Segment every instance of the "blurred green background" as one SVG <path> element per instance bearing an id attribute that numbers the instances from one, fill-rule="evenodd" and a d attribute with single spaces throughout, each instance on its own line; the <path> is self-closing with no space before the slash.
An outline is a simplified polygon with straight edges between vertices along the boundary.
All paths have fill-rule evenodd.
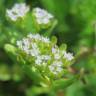
<path id="1" fill-rule="evenodd" d="M 14 63 L 4 49 L 4 46 L 5 44 L 10 42 L 10 38 L 11 38 L 18 35 L 15 34 L 19 29 L 13 27 L 6 19 L 6 10 L 7 8 L 11 8 L 15 3 L 24 2 L 30 6 L 32 8 L 31 9 L 35 7 L 40 7 L 45 9 L 49 11 L 48 12 L 52 13 L 58 21 L 58 23 L 56 27 L 55 27 L 51 36 L 55 35 L 58 39 L 58 45 L 65 43 L 68 45 L 68 51 L 73 52 L 75 56 L 76 54 L 77 56 L 76 61 L 73 65 L 74 70 L 76 70 L 76 74 L 78 74 L 78 71 L 83 70 L 82 75 L 83 73 L 83 77 L 81 77 L 81 79 L 65 89 L 64 94 L 60 94 L 60 93 L 56 96 L 96 96 L 96 0 L 0 0 L 0 96 L 32 96 L 31 93 L 31 89 L 33 86 L 32 82 L 21 69 L 19 65 L 16 63 L 15 65 Z M 47 94 L 40 94 L 37 96 L 47 96 Z"/>

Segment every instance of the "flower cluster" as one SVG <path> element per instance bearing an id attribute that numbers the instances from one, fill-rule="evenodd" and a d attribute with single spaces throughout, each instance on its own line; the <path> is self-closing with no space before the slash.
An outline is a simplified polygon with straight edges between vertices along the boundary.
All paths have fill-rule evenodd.
<path id="1" fill-rule="evenodd" d="M 19 4 L 15 4 L 12 9 L 7 9 L 6 14 L 7 12 L 7 16 L 13 21 L 16 21 L 17 19 L 21 17 L 21 19 L 24 15 L 25 17 L 25 15 L 29 10 L 29 6 L 25 6 L 27 5 L 25 3 L 21 3 Z"/>
<path id="2" fill-rule="evenodd" d="M 30 34 L 25 38 L 22 39 L 24 40 L 17 41 L 17 45 L 21 53 L 22 52 L 27 55 L 23 55 L 25 56 L 29 57 L 28 56 L 32 58 L 32 60 L 33 61 L 29 62 L 35 64 L 35 66 L 41 66 L 43 68 L 43 72 L 46 72 L 47 70 L 54 75 L 58 75 L 64 71 L 63 69 L 66 64 L 68 64 L 68 67 L 70 62 L 72 62 L 70 61 L 74 59 L 73 55 L 71 53 L 67 53 L 66 50 L 62 50 L 48 38 L 40 35 L 38 34 Z"/>
<path id="3" fill-rule="evenodd" d="M 34 8 L 34 15 L 38 24 L 47 24 L 53 19 L 53 15 L 52 15 L 43 9 L 39 8 Z"/>

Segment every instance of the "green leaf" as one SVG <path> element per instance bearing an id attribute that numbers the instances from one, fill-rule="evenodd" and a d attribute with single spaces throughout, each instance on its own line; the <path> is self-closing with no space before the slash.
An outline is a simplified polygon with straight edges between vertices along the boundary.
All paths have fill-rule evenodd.
<path id="1" fill-rule="evenodd" d="M 74 76 L 73 78 L 67 79 L 63 79 L 57 80 L 53 82 L 52 89 L 55 91 L 62 89 L 63 89 L 63 90 L 69 86 L 77 80 L 78 80 L 78 77 L 80 76 Z"/>
<path id="2" fill-rule="evenodd" d="M 48 88 L 40 87 L 32 86 L 31 88 L 27 90 L 27 96 L 36 96 L 42 94 L 50 92 L 49 91 L 49 89 Z"/>

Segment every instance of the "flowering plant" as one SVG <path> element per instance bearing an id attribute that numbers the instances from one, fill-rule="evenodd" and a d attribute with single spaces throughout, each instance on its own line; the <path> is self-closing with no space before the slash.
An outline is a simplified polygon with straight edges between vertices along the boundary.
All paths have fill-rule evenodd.
<path id="1" fill-rule="evenodd" d="M 25 36 L 31 32 L 32 30 L 32 33 L 41 33 L 42 35 L 49 36 L 51 35 L 52 31 L 57 24 L 57 20 L 55 19 L 53 15 L 45 10 L 38 7 L 34 8 L 31 10 L 29 6 L 24 3 L 15 3 L 13 7 L 9 9 L 10 8 L 6 9 L 6 15 L 7 19 L 9 22 L 9 26 L 11 26 L 11 29 L 7 28 L 6 28 L 9 39 L 9 43 L 10 42 L 14 44 L 16 43 L 17 39 L 19 39 Z"/>
<path id="2" fill-rule="evenodd" d="M 84 95 L 96 96 L 95 88 L 96 84 L 96 48 L 95 44 L 96 38 L 95 40 L 96 26 L 96 14 L 95 10 L 96 6 L 96 0 L 62 0 L 62 3 L 58 0 L 0 0 L 0 96 L 40 96 L 46 95 L 51 96 L 79 96 Z"/>
<path id="3" fill-rule="evenodd" d="M 72 53 L 67 52 L 66 48 L 66 44 L 63 44 L 59 47 L 57 44 L 57 39 L 54 35 L 51 39 L 48 37 L 51 33 L 53 29 L 56 26 L 57 22 L 58 21 L 53 18 L 55 17 L 43 9 L 39 8 L 38 7 L 33 9 L 32 12 L 29 12 L 29 7 L 23 3 L 20 4 L 15 4 L 13 8 L 11 9 L 7 9 L 7 17 L 15 23 L 20 25 L 19 28 L 24 31 L 25 29 L 24 36 L 21 34 L 22 35 L 19 39 L 22 37 L 24 38 L 21 40 L 16 40 L 19 38 L 15 38 L 15 40 L 14 45 L 6 44 L 5 46 L 5 50 L 10 53 L 11 53 L 11 57 L 12 59 L 13 55 L 17 58 L 17 61 L 21 66 L 25 72 L 35 83 L 47 88 L 48 88 L 49 91 L 51 87 L 52 90 L 57 90 L 63 87 L 63 88 L 66 86 L 74 81 L 74 79 L 71 80 L 70 75 L 71 74 L 68 69 L 73 63 L 75 59 L 73 58 L 75 58 Z M 65 80 L 64 82 L 64 78 L 68 78 L 68 80 Z M 29 20 L 31 20 L 32 23 L 30 24 Z M 28 33 L 27 37 L 23 37 L 27 34 Z M 65 81 L 67 81 L 69 82 L 65 84 Z M 32 31 L 30 33 L 30 35 L 28 31 Z M 29 29 L 29 26 L 32 26 L 32 28 L 30 27 Z M 43 33 L 40 32 L 43 30 Z M 44 32 L 45 30 L 46 34 Z M 49 27 L 49 31 L 48 29 Z M 73 75 L 72 77 L 74 77 Z"/>
<path id="4" fill-rule="evenodd" d="M 52 37 L 51 41 L 48 37 L 41 36 L 40 34 L 31 34 L 31 33 L 21 40 L 19 40 L 17 41 L 17 45 L 15 47 L 11 45 L 7 44 L 5 47 L 5 50 L 6 48 L 7 52 L 10 52 L 16 56 L 17 58 L 18 64 L 19 62 L 21 66 L 27 75 L 37 84 L 41 85 L 43 89 L 43 87 L 49 88 L 46 90 L 48 91 L 51 87 L 51 91 L 53 90 L 55 91 L 62 87 L 60 86 L 63 86 L 63 88 L 68 85 L 66 85 L 64 85 L 66 80 L 64 80 L 64 78 L 68 78 L 67 82 L 66 83 L 69 85 L 70 84 L 75 81 L 76 78 L 73 78 L 75 79 L 69 77 L 70 73 L 68 69 L 72 64 L 73 60 L 74 62 L 74 57 L 72 53 L 67 53 L 66 50 L 66 45 L 64 44 L 62 44 L 59 48 L 56 44 L 57 40 L 56 37 Z"/>

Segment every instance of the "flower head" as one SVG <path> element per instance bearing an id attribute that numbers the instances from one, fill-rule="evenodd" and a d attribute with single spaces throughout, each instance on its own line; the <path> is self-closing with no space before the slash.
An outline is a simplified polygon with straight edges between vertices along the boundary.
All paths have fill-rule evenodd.
<path id="1" fill-rule="evenodd" d="M 69 53 L 65 52 L 64 55 L 65 58 L 70 61 L 74 58 L 72 53 Z"/>
<path id="2" fill-rule="evenodd" d="M 17 41 L 17 45 L 20 51 L 21 53 L 21 51 L 27 55 L 23 55 L 28 58 L 28 56 L 32 57 L 32 60 L 34 60 L 30 62 L 30 61 L 28 62 L 32 63 L 32 62 L 36 65 L 34 66 L 38 66 L 40 67 L 41 65 L 43 72 L 46 72 L 47 70 L 51 71 L 48 73 L 51 73 L 57 76 L 58 74 L 59 76 L 59 73 L 63 72 L 64 65 L 65 66 L 67 65 L 66 62 L 67 59 L 68 67 L 70 62 L 73 58 L 73 55 L 70 53 L 65 52 L 67 51 L 61 50 L 60 49 L 57 45 L 53 45 L 52 41 L 50 41 L 50 39 L 46 37 L 42 36 L 38 34 L 29 34 L 27 37 L 22 39 L 23 40 Z"/>
<path id="3" fill-rule="evenodd" d="M 48 24 L 51 20 L 52 18 L 53 20 L 53 15 L 52 15 L 43 9 L 39 8 L 35 8 L 34 10 L 34 14 L 37 22 L 39 24 Z"/>
<path id="4" fill-rule="evenodd" d="M 54 61 L 49 67 L 49 69 L 52 73 L 56 75 L 57 74 L 61 72 L 62 72 L 63 68 L 62 67 L 63 63 L 60 61 Z"/>
<path id="5" fill-rule="evenodd" d="M 8 17 L 13 21 L 15 21 L 19 18 L 20 18 L 24 17 L 27 12 L 29 11 L 29 7 L 25 5 L 27 4 L 24 3 L 20 3 L 22 4 L 15 4 L 12 9 L 7 9 L 7 11 L 6 12 Z"/>

